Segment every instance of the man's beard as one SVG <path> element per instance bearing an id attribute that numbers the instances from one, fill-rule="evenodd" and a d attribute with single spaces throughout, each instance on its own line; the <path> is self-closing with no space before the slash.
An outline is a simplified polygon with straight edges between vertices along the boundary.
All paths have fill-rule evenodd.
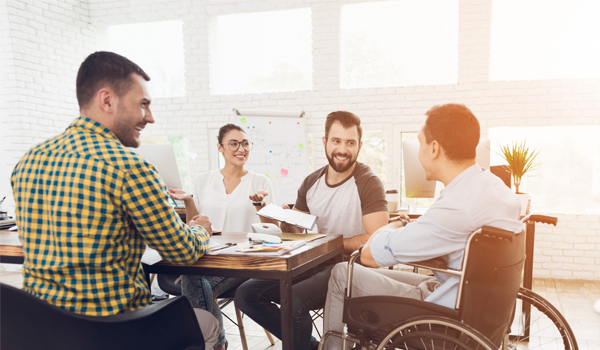
<path id="1" fill-rule="evenodd" d="M 117 113 L 116 117 L 115 126 L 113 132 L 124 146 L 129 147 L 136 148 L 140 146 L 140 141 L 134 137 L 133 133 L 135 129 L 130 125 L 128 125 L 128 119 L 129 111 L 123 106 L 119 105 L 117 108 Z"/>
<path id="2" fill-rule="evenodd" d="M 330 166 L 334 169 L 333 170 L 339 173 L 342 173 L 346 171 L 352 167 L 356 162 L 357 161 L 358 153 L 357 154 L 356 158 L 352 159 L 351 154 L 333 153 L 331 157 L 326 152 L 326 156 Z M 350 161 L 345 165 L 337 165 L 335 162 L 334 157 L 337 155 L 350 159 Z"/>

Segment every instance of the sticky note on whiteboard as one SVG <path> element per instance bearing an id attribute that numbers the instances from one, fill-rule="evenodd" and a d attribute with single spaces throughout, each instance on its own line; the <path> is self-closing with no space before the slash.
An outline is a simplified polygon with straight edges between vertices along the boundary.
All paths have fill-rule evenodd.
<path id="1" fill-rule="evenodd" d="M 247 122 L 246 118 L 243 117 L 240 119 L 241 123 L 246 123 Z"/>
<path id="2" fill-rule="evenodd" d="M 288 170 L 283 168 L 281 168 L 281 175 L 287 176 L 288 174 Z"/>
<path id="3" fill-rule="evenodd" d="M 303 149 L 304 148 L 304 144 L 302 143 L 300 143 L 299 146 L 300 149 Z"/>

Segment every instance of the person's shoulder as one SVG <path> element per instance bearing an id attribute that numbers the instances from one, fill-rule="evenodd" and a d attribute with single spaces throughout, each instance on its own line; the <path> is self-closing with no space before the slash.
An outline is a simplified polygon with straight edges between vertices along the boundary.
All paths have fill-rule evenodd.
<path id="1" fill-rule="evenodd" d="M 316 170 L 304 178 L 303 184 L 308 184 L 312 185 L 313 184 L 321 177 L 325 175 L 327 171 L 328 165 L 327 165 Z"/>
<path id="2" fill-rule="evenodd" d="M 217 181 L 215 180 L 220 174 L 220 169 L 213 169 L 215 170 L 210 170 L 199 174 L 194 181 L 197 184 L 204 184 L 210 181 Z"/>
<path id="3" fill-rule="evenodd" d="M 253 180 L 254 181 L 269 182 L 270 180 L 265 174 L 261 174 L 248 170 L 247 176 Z"/>
<path id="4" fill-rule="evenodd" d="M 356 166 L 354 170 L 352 175 L 357 183 L 366 183 L 371 181 L 375 181 L 381 183 L 382 183 L 381 179 L 377 175 L 368 165 L 356 161 Z"/>

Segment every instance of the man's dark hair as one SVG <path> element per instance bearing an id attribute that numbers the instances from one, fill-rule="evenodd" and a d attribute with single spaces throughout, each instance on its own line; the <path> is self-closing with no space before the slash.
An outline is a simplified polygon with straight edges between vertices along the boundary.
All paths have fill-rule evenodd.
<path id="1" fill-rule="evenodd" d="M 222 145 L 223 139 L 228 132 L 233 130 L 237 130 L 243 132 L 245 131 L 239 126 L 234 124 L 229 123 L 223 126 L 219 129 L 218 139 L 218 143 Z"/>
<path id="2" fill-rule="evenodd" d="M 77 74 L 76 85 L 76 92 L 78 103 L 81 110 L 89 106 L 98 90 L 105 86 L 110 87 L 119 98 L 129 91 L 133 83 L 131 74 L 135 73 L 143 77 L 147 82 L 151 78 L 136 64 L 125 57 L 112 52 L 98 51 L 88 56 L 82 63 Z"/>
<path id="3" fill-rule="evenodd" d="M 477 119 L 474 115 L 468 108 L 461 104 L 446 104 L 434 106 L 426 112 L 427 118 L 423 130 L 426 141 L 429 144 L 435 140 L 440 144 L 447 158 L 454 161 L 459 161 L 471 159 L 475 159 L 476 155 L 476 148 L 479 142 L 480 136 L 480 125 Z"/>
<path id="4" fill-rule="evenodd" d="M 346 129 L 356 126 L 358 131 L 359 139 L 358 141 L 360 142 L 362 138 L 362 132 L 361 121 L 359 117 L 354 114 L 350 112 L 344 111 L 336 111 L 332 112 L 327 116 L 325 126 L 325 136 L 327 140 L 328 138 L 329 132 L 334 122 L 337 121 Z"/>

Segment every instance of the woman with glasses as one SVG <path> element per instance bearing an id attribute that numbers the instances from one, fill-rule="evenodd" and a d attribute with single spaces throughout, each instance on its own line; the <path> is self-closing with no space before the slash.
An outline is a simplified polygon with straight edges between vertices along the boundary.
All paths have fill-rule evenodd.
<path id="1" fill-rule="evenodd" d="M 253 145 L 241 127 L 233 124 L 227 124 L 220 128 L 218 136 L 218 150 L 223 156 L 225 163 L 223 169 L 210 171 L 200 175 L 193 185 L 193 196 L 180 189 L 169 189 L 169 195 L 176 200 L 184 200 L 187 218 L 191 218 L 198 214 L 206 215 L 212 223 L 215 230 L 251 232 L 251 225 L 262 221 L 276 223 L 255 214 L 266 204 L 274 203 L 269 179 L 264 175 L 255 173 L 244 168 Z M 211 312 L 219 321 L 221 326 L 221 335 L 215 347 L 224 345 L 226 341 L 221 312 L 215 300 L 219 295 L 238 286 L 246 280 L 242 278 L 203 276 L 181 276 L 182 291 L 190 300 L 193 307 L 204 309 Z"/>

